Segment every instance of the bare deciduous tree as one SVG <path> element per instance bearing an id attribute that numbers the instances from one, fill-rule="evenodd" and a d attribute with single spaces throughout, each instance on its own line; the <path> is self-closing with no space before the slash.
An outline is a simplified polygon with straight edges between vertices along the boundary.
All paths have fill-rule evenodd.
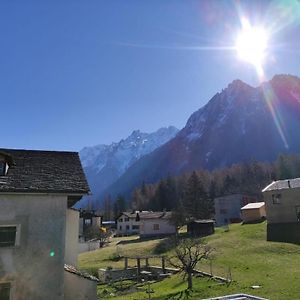
<path id="1" fill-rule="evenodd" d="M 188 285 L 188 289 L 192 290 L 193 285 L 192 280 L 192 275 L 197 263 L 204 259 L 208 259 L 212 251 L 212 248 L 204 244 L 198 239 L 193 239 L 189 238 L 187 239 L 179 240 L 176 247 L 174 251 L 174 255 L 168 258 L 169 263 L 174 267 L 179 269 L 187 278 Z"/>

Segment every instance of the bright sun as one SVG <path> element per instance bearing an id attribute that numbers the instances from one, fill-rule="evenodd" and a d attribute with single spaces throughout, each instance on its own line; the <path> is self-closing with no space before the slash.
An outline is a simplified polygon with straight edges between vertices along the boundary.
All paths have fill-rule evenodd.
<path id="1" fill-rule="evenodd" d="M 252 27 L 247 19 L 242 19 L 242 28 L 237 37 L 235 47 L 239 58 L 255 66 L 259 75 L 262 75 L 263 69 L 262 71 L 262 67 L 265 57 L 268 44 L 268 35 L 266 31 L 261 27 Z"/>

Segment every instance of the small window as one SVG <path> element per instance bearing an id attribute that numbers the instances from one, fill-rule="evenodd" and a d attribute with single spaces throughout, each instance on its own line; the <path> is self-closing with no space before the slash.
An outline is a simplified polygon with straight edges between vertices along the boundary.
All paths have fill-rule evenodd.
<path id="1" fill-rule="evenodd" d="M 85 225 L 89 225 L 88 226 L 92 224 L 92 220 L 90 219 L 85 219 L 84 221 Z"/>
<path id="2" fill-rule="evenodd" d="M 1 283 L 0 281 L 0 299 L 3 300 L 9 300 L 10 298 L 11 284 L 9 283 Z"/>
<path id="3" fill-rule="evenodd" d="M 132 229 L 134 230 L 138 230 L 139 229 L 139 225 L 132 225 Z"/>
<path id="4" fill-rule="evenodd" d="M 125 222 L 128 222 L 129 220 L 129 218 L 127 216 L 125 219 Z"/>
<path id="5" fill-rule="evenodd" d="M 123 222 L 123 219 L 121 218 L 117 221 L 122 222 Z"/>
<path id="6" fill-rule="evenodd" d="M 130 226 L 128 225 L 126 225 L 126 230 L 130 230 Z"/>
<path id="7" fill-rule="evenodd" d="M 4 176 L 6 173 L 6 163 L 4 161 L 0 161 L 0 176 Z"/>
<path id="8" fill-rule="evenodd" d="M 273 204 L 280 204 L 281 202 L 281 194 L 273 194 L 272 196 Z"/>
<path id="9" fill-rule="evenodd" d="M 14 246 L 16 245 L 17 227 L 18 226 L 0 226 L 0 247 L 9 247 Z M 1 297 L 0 299 L 2 299 Z"/>
<path id="10" fill-rule="evenodd" d="M 121 232 L 122 230 L 122 226 L 120 224 L 119 229 Z"/>
<path id="11" fill-rule="evenodd" d="M 153 224 L 153 230 L 159 230 L 159 224 Z"/>

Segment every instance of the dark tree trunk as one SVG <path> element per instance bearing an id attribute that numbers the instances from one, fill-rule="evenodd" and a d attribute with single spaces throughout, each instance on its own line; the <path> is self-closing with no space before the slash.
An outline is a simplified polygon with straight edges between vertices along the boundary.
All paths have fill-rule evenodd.
<path id="1" fill-rule="evenodd" d="M 188 278 L 187 277 L 188 285 L 188 289 L 192 290 L 193 286 L 192 281 L 192 273 L 190 272 L 187 274 Z"/>

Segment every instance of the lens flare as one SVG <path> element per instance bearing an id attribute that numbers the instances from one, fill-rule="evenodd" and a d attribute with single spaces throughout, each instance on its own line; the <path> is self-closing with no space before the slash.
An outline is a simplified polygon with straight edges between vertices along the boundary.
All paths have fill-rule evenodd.
<path id="1" fill-rule="evenodd" d="M 241 21 L 242 25 L 242 28 L 237 37 L 235 45 L 236 50 L 239 58 L 253 65 L 256 69 L 259 75 L 262 76 L 263 74 L 263 70 L 262 66 L 266 55 L 266 51 L 268 46 L 268 36 L 267 32 L 264 28 L 260 27 L 252 27 L 248 20 L 243 17 Z"/>

